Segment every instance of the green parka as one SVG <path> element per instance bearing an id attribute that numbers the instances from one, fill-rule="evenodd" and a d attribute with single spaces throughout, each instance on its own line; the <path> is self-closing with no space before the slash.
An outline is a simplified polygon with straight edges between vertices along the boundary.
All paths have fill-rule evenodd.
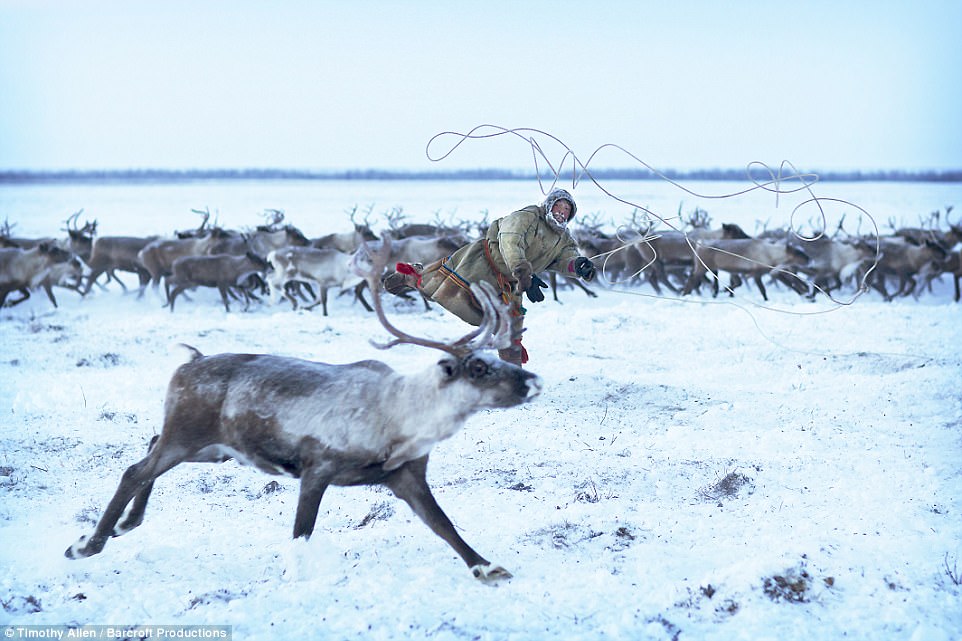
<path id="1" fill-rule="evenodd" d="M 470 324 L 478 326 L 482 319 L 482 311 L 468 288 L 470 283 L 486 281 L 503 293 L 506 302 L 512 303 L 520 312 L 521 297 L 513 291 L 516 282 L 511 273 L 523 261 L 529 261 L 535 274 L 547 270 L 568 274 L 574 272 L 570 264 L 579 254 L 577 246 L 567 229 L 558 229 L 546 221 L 546 209 L 540 205 L 531 205 L 495 221 L 490 226 L 485 237 L 460 248 L 447 258 L 427 266 L 422 273 L 421 292 Z M 490 253 L 490 261 L 486 254 L 485 243 Z"/>

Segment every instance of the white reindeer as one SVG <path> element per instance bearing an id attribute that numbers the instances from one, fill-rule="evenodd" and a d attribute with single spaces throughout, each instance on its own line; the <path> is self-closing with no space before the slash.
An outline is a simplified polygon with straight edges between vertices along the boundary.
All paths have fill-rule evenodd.
<path id="1" fill-rule="evenodd" d="M 310 309 L 321 303 L 324 317 L 328 315 L 327 302 L 327 292 L 330 287 L 347 288 L 361 281 L 351 269 L 352 256 L 335 249 L 318 249 L 310 247 L 287 247 L 269 252 L 266 259 L 273 269 L 267 276 L 272 304 L 276 304 L 282 294 L 290 302 L 295 310 L 298 306 L 297 300 L 291 290 L 291 286 L 306 283 L 314 294 L 315 300 L 306 307 Z"/>

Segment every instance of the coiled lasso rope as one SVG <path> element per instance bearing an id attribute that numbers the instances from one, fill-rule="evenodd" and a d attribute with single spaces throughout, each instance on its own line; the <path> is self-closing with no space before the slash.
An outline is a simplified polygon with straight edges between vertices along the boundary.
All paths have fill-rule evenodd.
<path id="1" fill-rule="evenodd" d="M 597 155 L 606 150 L 614 150 L 623 154 L 661 180 L 694 197 L 704 199 L 726 199 L 738 197 L 759 189 L 775 194 L 776 208 L 782 195 L 806 192 L 808 197 L 793 208 L 789 217 L 789 232 L 800 242 L 812 242 L 825 237 L 828 221 L 823 203 L 841 204 L 854 208 L 868 220 L 875 232 L 875 252 L 870 264 L 859 277 L 857 288 L 851 298 L 840 300 L 814 282 L 774 265 L 768 265 L 744 256 L 731 254 L 775 272 L 788 274 L 809 286 L 812 293 L 821 292 L 834 304 L 830 308 L 806 311 L 783 309 L 753 301 L 746 304 L 732 300 L 722 301 L 673 297 L 628 290 L 621 286 L 642 273 L 659 259 L 652 242 L 660 235 L 651 232 L 654 222 L 643 232 L 621 226 L 616 233 L 619 246 L 590 257 L 601 261 L 600 276 L 617 293 L 693 304 L 732 305 L 748 314 L 760 334 L 768 341 L 780 348 L 813 355 L 826 355 L 821 352 L 797 349 L 781 344 L 765 333 L 749 306 L 759 309 L 800 316 L 808 316 L 830 312 L 852 304 L 869 289 L 868 278 L 877 269 L 881 253 L 878 225 L 870 213 L 858 205 L 841 199 L 816 196 L 812 187 L 819 181 L 816 174 L 799 172 L 790 161 L 783 161 L 776 171 L 763 162 L 753 161 L 746 166 L 746 176 L 752 185 L 742 190 L 723 194 L 701 194 L 664 174 L 618 144 L 607 143 L 596 148 L 584 162 L 564 141 L 547 132 L 533 128 L 509 128 L 483 123 L 465 132 L 444 131 L 434 135 L 426 144 L 425 155 L 433 162 L 443 161 L 468 140 L 482 140 L 505 136 L 517 137 L 530 148 L 533 165 L 541 192 L 546 195 L 561 182 L 566 163 L 570 163 L 572 192 L 582 180 L 587 179 L 609 198 L 641 212 L 651 221 L 659 221 L 673 231 L 680 232 L 692 253 L 693 259 L 709 272 L 708 267 L 696 250 L 696 243 L 683 228 L 681 215 L 665 216 L 608 190 L 592 173 L 591 165 Z M 616 253 L 626 251 L 638 244 L 646 244 L 653 258 L 625 279 L 613 279 L 607 269 L 608 262 Z M 818 211 L 816 231 L 806 236 L 799 231 L 796 219 L 802 209 L 814 205 Z M 552 163 L 538 138 L 559 144 L 564 151 L 560 161 Z M 434 153 L 431 148 L 453 138 L 453 142 L 440 153 Z M 753 175 L 758 169 L 768 176 L 766 180 L 759 180 Z M 551 179 L 549 184 L 542 178 L 545 172 Z M 732 292 L 731 286 L 724 286 L 725 291 Z"/>
<path id="2" fill-rule="evenodd" d="M 868 290 L 868 278 L 877 267 L 880 251 L 878 227 L 873 217 L 859 205 L 840 199 L 815 196 L 813 189 L 818 180 L 817 174 L 802 174 L 789 162 L 784 160 L 776 171 L 760 161 L 752 161 L 746 168 L 747 179 L 753 184 L 743 190 L 722 194 L 705 194 L 697 192 L 663 173 L 617 144 L 609 143 L 600 146 L 584 161 L 564 142 L 549 133 L 533 128 L 507 128 L 483 123 L 464 133 L 445 131 L 434 135 L 427 143 L 425 153 L 429 160 L 436 162 L 444 160 L 466 141 L 488 139 L 505 135 L 518 137 L 530 148 L 534 168 L 541 193 L 546 194 L 560 183 L 564 166 L 571 159 L 571 190 L 575 189 L 582 180 L 587 179 L 609 198 L 642 212 L 651 221 L 657 220 L 670 229 L 682 234 L 694 257 L 704 268 L 708 267 L 695 251 L 695 241 L 681 226 L 681 215 L 664 216 L 614 193 L 603 185 L 592 173 L 590 167 L 596 156 L 604 150 L 613 149 L 622 153 L 663 181 L 694 197 L 704 199 L 730 199 L 758 190 L 768 191 L 775 195 L 777 207 L 780 196 L 805 191 L 809 197 L 795 206 L 789 216 L 789 232 L 802 242 L 811 242 L 824 237 L 828 225 L 823 203 L 835 203 L 849 206 L 857 210 L 869 220 L 875 231 L 876 244 L 874 260 L 861 276 L 855 293 L 849 300 L 839 300 L 813 282 L 808 281 L 793 273 L 794 277 L 827 296 L 836 306 L 849 305 Z M 616 233 L 620 246 L 591 257 L 601 259 L 604 265 L 616 253 L 626 251 L 633 245 L 646 244 L 654 257 L 625 279 L 616 282 L 603 267 L 602 275 L 608 285 L 620 285 L 636 277 L 658 260 L 657 251 L 650 243 L 660 235 L 651 232 L 653 224 L 643 233 L 621 226 Z M 796 220 L 800 210 L 811 205 L 818 207 L 816 233 L 807 236 L 798 231 Z M 552 163 L 536 136 L 541 136 L 561 146 L 564 152 L 560 162 Z M 441 154 L 432 154 L 432 148 L 443 138 L 455 138 L 454 143 Z M 778 266 L 765 264 L 747 257 L 725 252 L 770 270 L 779 270 Z M 768 175 L 768 180 L 759 180 L 752 173 L 760 168 Z M 550 185 L 545 184 L 543 166 L 551 177 Z M 776 310 L 787 313 L 809 314 L 814 312 Z M 751 303 L 760 308 L 775 309 L 756 303 Z M 797 185 L 786 184 L 797 180 Z M 637 292 L 623 292 L 644 295 Z"/>

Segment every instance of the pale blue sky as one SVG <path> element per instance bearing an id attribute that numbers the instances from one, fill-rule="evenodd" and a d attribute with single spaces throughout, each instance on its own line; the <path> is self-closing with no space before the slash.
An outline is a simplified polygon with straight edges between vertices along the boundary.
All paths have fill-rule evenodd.
<path id="1" fill-rule="evenodd" d="M 350 2 L 260 1 L 0 0 L 0 169 L 276 167 L 306 169 L 441 169 L 531 166 L 531 150 L 517 137 L 467 142 L 440 164 L 426 160 L 425 143 L 439 131 L 467 131 L 480 124 L 541 129 L 565 141 L 584 161 L 598 146 L 614 142 L 657 168 L 739 168 L 754 160 L 775 165 L 786 159 L 803 169 L 962 169 L 962 1 L 875 2 L 642 2 L 489 0 L 481 2 L 355 0 Z M 634 161 L 609 151 L 593 161 L 597 167 L 634 166 Z M 550 159 L 560 159 L 561 149 L 545 144 Z"/>

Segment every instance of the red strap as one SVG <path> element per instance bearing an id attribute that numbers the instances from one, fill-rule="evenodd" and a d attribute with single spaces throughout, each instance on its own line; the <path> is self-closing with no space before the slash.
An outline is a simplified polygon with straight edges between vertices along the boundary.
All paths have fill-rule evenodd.
<path id="1" fill-rule="evenodd" d="M 422 284 L 422 277 L 420 273 L 410 264 L 402 262 L 398 262 L 395 267 L 397 272 L 407 275 L 412 275 L 416 276 L 417 282 L 416 284 L 419 289 Z"/>

